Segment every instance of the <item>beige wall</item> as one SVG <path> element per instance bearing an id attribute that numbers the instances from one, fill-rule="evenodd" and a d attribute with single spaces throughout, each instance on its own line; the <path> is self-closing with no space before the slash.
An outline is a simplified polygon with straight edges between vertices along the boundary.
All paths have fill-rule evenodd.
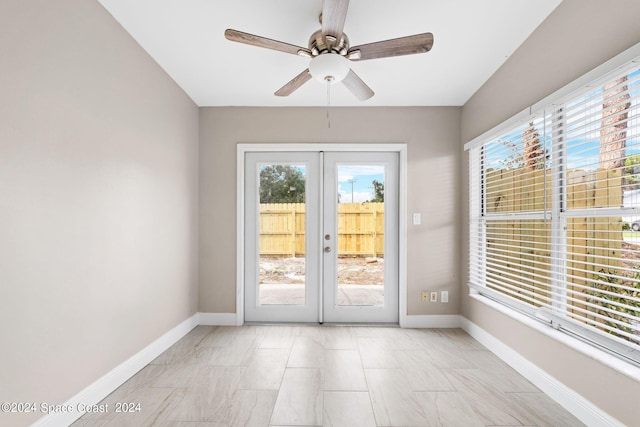
<path id="1" fill-rule="evenodd" d="M 326 108 L 198 108 L 108 14 L 97 2 L 78 0 L 3 0 L 0 4 L 0 343 L 0 401 L 28 401 L 62 403 L 198 310 L 213 313 L 235 313 L 236 143 L 407 143 L 409 156 L 407 213 L 422 212 L 422 226 L 408 225 L 408 314 L 462 314 L 608 412 L 630 425 L 638 419 L 638 384 L 467 297 L 466 276 L 466 157 L 459 144 L 476 136 L 640 40 L 639 1 L 566 0 L 462 109 L 453 107 L 395 108 L 331 108 L 331 128 L 327 129 Z M 421 289 L 450 290 L 450 304 L 424 304 L 419 301 Z M 0 413 L 0 425 L 25 425 L 38 417 L 9 418 Z M 612 5 L 621 5 L 623 13 L 611 13 Z"/>
<path id="2" fill-rule="evenodd" d="M 408 314 L 459 314 L 459 266 L 459 194 L 461 190 L 459 176 L 460 109 L 456 107 L 420 108 L 334 108 L 330 109 L 331 129 L 327 128 L 326 108 L 231 108 L 202 108 L 200 112 L 200 237 L 199 312 L 234 313 L 236 309 L 236 147 L 238 143 L 406 143 L 408 147 L 408 216 L 415 212 L 422 213 L 422 226 L 413 226 L 408 218 Z M 446 304 L 432 304 L 419 302 L 421 289 L 446 290 L 450 291 L 450 302 Z"/>
<path id="3" fill-rule="evenodd" d="M 197 286 L 198 108 L 97 2 L 81 0 L 3 0 L 0 4 L 0 344 L 0 401 L 63 403 L 197 311 Z M 22 417 L 0 414 L 0 425 L 27 425 L 40 415 Z"/>
<path id="4" fill-rule="evenodd" d="M 564 86 L 624 50 L 640 42 L 638 19 L 639 0 L 564 0 L 555 10 L 488 81 L 466 102 L 462 111 L 462 137 L 465 142 L 486 131 Z"/>
<path id="5" fill-rule="evenodd" d="M 576 78 L 640 41 L 640 25 L 636 22 L 640 12 L 640 3 L 636 0 L 564 0 L 554 12 L 462 108 L 462 144 L 562 87 Z M 636 425 L 640 416 L 638 402 L 640 384 L 594 361 L 589 357 L 576 352 L 468 297 L 468 286 L 463 286 L 462 315 L 478 325 L 583 396 L 627 425 Z M 467 277 L 468 220 L 467 187 L 463 184 L 462 205 L 465 216 L 462 224 L 463 234 L 461 265 L 463 277 Z M 461 162 L 462 182 L 467 182 L 468 170 L 466 153 Z"/>

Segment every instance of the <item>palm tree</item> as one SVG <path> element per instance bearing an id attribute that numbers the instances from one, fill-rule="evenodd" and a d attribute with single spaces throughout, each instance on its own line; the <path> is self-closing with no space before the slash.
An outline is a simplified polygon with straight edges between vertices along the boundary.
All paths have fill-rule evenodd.
<path id="1" fill-rule="evenodd" d="M 539 133 L 535 127 L 533 122 L 530 122 L 528 128 L 523 133 L 523 140 L 524 144 L 523 153 L 524 166 L 531 169 L 543 169 L 545 160 L 544 151 L 541 143 Z"/>
<path id="2" fill-rule="evenodd" d="M 626 75 L 609 83 L 604 86 L 604 94 L 602 120 L 600 134 L 600 168 L 609 169 L 623 168 L 625 165 L 625 152 L 626 146 L 628 110 L 630 107 L 628 88 L 626 84 L 627 77 Z"/>

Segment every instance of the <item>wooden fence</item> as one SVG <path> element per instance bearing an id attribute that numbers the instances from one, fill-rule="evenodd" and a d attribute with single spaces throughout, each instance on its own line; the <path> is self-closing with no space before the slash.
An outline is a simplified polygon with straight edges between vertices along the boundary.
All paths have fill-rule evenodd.
<path id="1" fill-rule="evenodd" d="M 535 305 L 550 301 L 550 242 L 551 236 L 550 221 L 540 220 L 510 219 L 501 221 L 491 221 L 487 228 L 487 255 L 496 260 L 494 267 L 501 281 L 512 290 L 511 296 L 522 295 L 522 299 Z M 569 302 L 571 307 L 592 311 L 582 303 L 586 300 L 589 288 L 597 276 L 603 274 L 599 271 L 604 265 L 613 271 L 622 266 L 622 218 L 603 217 L 593 218 L 580 217 L 567 219 L 567 276 L 571 285 L 568 290 L 574 300 Z M 551 172 L 521 168 L 488 170 L 486 178 L 486 213 L 510 213 L 538 211 L 551 208 Z M 622 179 L 620 170 L 596 170 L 592 171 L 570 170 L 567 176 L 566 210 L 595 208 L 620 207 L 622 202 Z M 513 265 L 522 266 L 516 274 Z"/>
<path id="2" fill-rule="evenodd" d="M 338 203 L 338 256 L 361 256 L 380 257 L 384 256 L 384 203 Z M 273 256 L 305 256 L 305 235 L 306 223 L 304 203 L 291 204 L 260 204 L 260 255 Z"/>

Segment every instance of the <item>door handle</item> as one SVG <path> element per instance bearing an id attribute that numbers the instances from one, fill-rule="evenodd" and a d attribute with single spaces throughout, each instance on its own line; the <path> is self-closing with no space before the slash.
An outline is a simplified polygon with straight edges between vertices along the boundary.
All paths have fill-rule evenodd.
<path id="1" fill-rule="evenodd" d="M 328 247 L 328 246 L 324 248 L 324 252 L 326 253 L 330 253 L 331 251 L 331 247 Z"/>

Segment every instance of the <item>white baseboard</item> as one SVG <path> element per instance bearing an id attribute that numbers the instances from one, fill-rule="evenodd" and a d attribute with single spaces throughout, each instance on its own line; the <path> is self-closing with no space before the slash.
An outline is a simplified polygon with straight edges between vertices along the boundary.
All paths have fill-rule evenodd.
<path id="1" fill-rule="evenodd" d="M 412 316 L 403 316 L 400 320 L 400 326 L 406 328 L 460 328 L 460 315 L 414 315 Z M 239 319 L 237 313 L 210 313 L 198 312 L 199 324 L 210 326 L 238 326 L 243 324 Z"/>
<path id="2" fill-rule="evenodd" d="M 238 317 L 236 313 L 208 313 L 198 312 L 199 325 L 214 326 L 237 326 L 242 324 L 238 322 L 237 317 Z"/>
<path id="3" fill-rule="evenodd" d="M 600 427 L 625 426 L 620 422 L 574 391 L 522 356 L 514 350 L 466 318 L 461 317 L 460 326 L 470 335 L 526 378 L 537 387 L 587 425 Z"/>
<path id="4" fill-rule="evenodd" d="M 175 343 L 198 325 L 198 314 L 195 314 L 167 332 L 136 354 L 81 391 L 64 403 L 68 407 L 76 410 L 68 412 L 53 413 L 38 420 L 31 426 L 68 426 L 83 415 L 77 408 L 83 405 L 94 405 L 102 400 Z"/>
<path id="5" fill-rule="evenodd" d="M 403 328 L 460 328 L 460 315 L 408 315 L 402 317 L 400 320 L 400 326 Z"/>
<path id="6" fill-rule="evenodd" d="M 499 357 L 588 426 L 622 426 L 624 425 L 523 357 L 518 353 L 469 320 L 459 315 L 420 315 L 416 316 L 404 316 L 401 320 L 401 328 L 461 328 Z M 76 408 L 81 404 L 93 405 L 98 403 L 198 325 L 229 326 L 238 326 L 236 313 L 197 313 L 166 333 L 142 350 L 124 362 L 64 403 L 70 407 Z M 38 420 L 32 426 L 68 426 L 84 414 L 73 410 L 73 412 L 51 414 Z"/>

